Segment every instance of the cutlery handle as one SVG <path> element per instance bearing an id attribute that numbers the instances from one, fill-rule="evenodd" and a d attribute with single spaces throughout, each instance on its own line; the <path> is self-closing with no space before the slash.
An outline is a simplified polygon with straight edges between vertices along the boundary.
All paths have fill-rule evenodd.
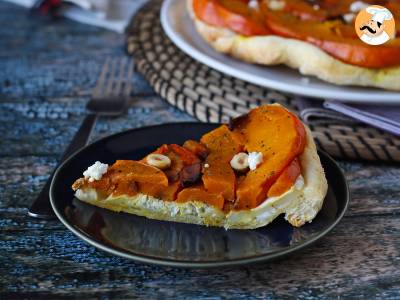
<path id="1" fill-rule="evenodd" d="M 52 173 L 49 177 L 45 185 L 31 206 L 28 212 L 28 215 L 37 218 L 50 219 L 55 217 L 54 213 L 51 206 L 49 199 L 49 192 L 52 179 L 55 172 L 59 165 L 75 152 L 87 144 L 88 140 L 96 122 L 97 116 L 96 114 L 88 114 L 83 121 L 79 129 L 74 136 L 74 137 L 68 147 L 62 155 L 59 163 Z"/>

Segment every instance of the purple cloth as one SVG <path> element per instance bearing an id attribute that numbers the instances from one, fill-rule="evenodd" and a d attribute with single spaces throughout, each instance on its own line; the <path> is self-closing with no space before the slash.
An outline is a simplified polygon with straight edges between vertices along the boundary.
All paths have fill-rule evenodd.
<path id="1" fill-rule="evenodd" d="M 363 104 L 345 104 L 334 100 L 320 101 L 314 101 L 299 97 L 296 100 L 300 113 L 301 118 L 308 124 L 312 124 L 341 123 L 348 125 L 355 124 L 361 122 L 389 132 L 398 136 L 400 136 L 400 106 L 379 105 Z"/>
<path id="2" fill-rule="evenodd" d="M 311 125 L 325 125 L 335 123 L 340 123 L 342 124 L 353 125 L 359 122 L 342 114 L 328 109 L 324 108 L 323 101 L 317 101 L 306 98 L 302 98 L 298 97 L 296 101 L 297 106 L 300 113 L 300 116 L 305 123 Z"/>

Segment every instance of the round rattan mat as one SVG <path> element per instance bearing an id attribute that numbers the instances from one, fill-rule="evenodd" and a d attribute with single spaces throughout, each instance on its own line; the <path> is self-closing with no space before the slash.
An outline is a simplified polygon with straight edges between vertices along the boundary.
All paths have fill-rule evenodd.
<path id="1" fill-rule="evenodd" d="M 246 112 L 251 108 L 263 104 L 277 102 L 284 105 L 296 113 L 298 110 L 292 96 L 256 86 L 216 71 L 194 60 L 176 47 L 165 34 L 161 26 L 159 17 L 161 1 L 153 0 L 147 3 L 133 18 L 126 32 L 127 52 L 134 56 L 137 68 L 151 84 L 157 93 L 172 105 L 182 110 L 204 122 L 228 122 L 230 119 Z M 312 132 L 318 146 L 336 158 L 400 162 L 400 139 L 390 134 L 366 125 L 349 126 L 338 123 L 334 123 L 323 126 L 310 126 Z"/>

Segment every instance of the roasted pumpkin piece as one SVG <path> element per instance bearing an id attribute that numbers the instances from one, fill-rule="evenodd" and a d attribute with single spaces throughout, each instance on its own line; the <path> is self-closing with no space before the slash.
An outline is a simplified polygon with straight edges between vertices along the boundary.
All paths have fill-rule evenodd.
<path id="1" fill-rule="evenodd" d="M 126 170 L 126 166 L 121 168 L 121 161 L 117 166 L 113 166 L 109 168 L 106 174 L 104 174 L 100 180 L 96 180 L 92 182 L 87 181 L 85 184 L 87 187 L 92 188 L 99 192 L 106 197 L 112 194 L 113 196 L 126 195 L 133 196 L 137 194 L 138 190 L 137 185 L 131 174 Z M 73 184 L 76 185 L 76 183 Z"/>
<path id="2" fill-rule="evenodd" d="M 109 169 L 109 171 L 115 172 L 121 180 L 130 181 L 134 181 L 144 183 L 149 183 L 158 184 L 164 186 L 168 186 L 168 178 L 164 172 L 154 167 L 148 165 L 144 163 L 138 161 L 128 160 L 117 160 Z"/>
<path id="3" fill-rule="evenodd" d="M 395 39 L 388 42 L 384 45 L 380 45 L 379 47 L 375 47 L 372 45 L 368 45 L 359 40 L 351 40 L 347 39 L 339 40 L 312 40 L 312 37 L 307 39 L 307 40 L 319 47 L 326 52 L 336 58 L 350 64 L 368 68 L 385 68 L 400 65 L 400 39 Z"/>
<path id="4" fill-rule="evenodd" d="M 180 179 L 182 184 L 184 184 L 187 182 L 192 182 L 200 178 L 200 160 L 196 154 L 185 148 L 176 144 L 169 145 L 163 145 L 152 153 L 167 155 L 171 161 L 171 166 L 164 171 L 168 178 L 171 183 Z M 197 173 L 195 172 L 197 169 Z"/>
<path id="5" fill-rule="evenodd" d="M 187 140 L 183 145 L 183 147 L 193 153 L 198 157 L 202 159 L 204 159 L 207 157 L 208 153 L 208 149 L 202 144 L 196 141 L 192 140 Z"/>
<path id="6" fill-rule="evenodd" d="M 337 1 L 327 0 L 323 1 L 291 0 L 284 0 L 283 11 L 297 17 L 302 20 L 310 20 L 319 22 L 336 19 L 341 20 L 343 14 L 349 13 L 349 9 L 354 0 L 343 0 Z"/>
<path id="7" fill-rule="evenodd" d="M 139 192 L 165 201 L 173 201 L 176 199 L 177 195 L 181 188 L 180 182 L 176 180 L 176 182 L 171 183 L 166 187 L 162 185 L 150 183 L 137 183 Z"/>
<path id="8" fill-rule="evenodd" d="M 394 18 L 395 22 L 395 24 L 399 24 L 400 22 L 400 2 L 398 1 L 390 1 L 392 2 L 387 2 L 383 4 L 392 14 Z M 396 26 L 397 37 L 400 33 L 400 26 Z M 378 4 L 380 3 L 375 3 Z"/>
<path id="9" fill-rule="evenodd" d="M 136 195 L 138 192 L 137 184 L 133 181 L 129 180 L 119 180 L 114 186 L 113 196 L 125 195 L 132 196 Z"/>
<path id="10" fill-rule="evenodd" d="M 200 160 L 196 154 L 185 148 L 176 144 L 172 144 L 168 145 L 164 144 L 152 153 L 166 155 L 171 161 L 171 166 L 163 171 L 167 176 L 170 182 L 178 182 L 177 187 L 177 191 L 174 192 L 179 191 L 182 187 L 199 181 L 201 173 L 201 169 Z M 156 187 L 152 194 L 154 197 L 154 193 L 160 194 L 157 187 Z M 144 163 L 147 159 L 142 159 Z M 145 188 L 149 189 L 148 187 Z"/>
<path id="11" fill-rule="evenodd" d="M 190 165 L 195 164 L 200 162 L 199 158 L 193 153 L 187 149 L 179 145 L 175 144 L 168 145 L 181 159 L 184 163 L 184 165 Z"/>
<path id="12" fill-rule="evenodd" d="M 230 165 L 230 161 L 234 155 L 242 150 L 242 146 L 234 136 L 226 125 L 222 125 L 216 129 L 206 134 L 201 138 L 201 142 L 208 148 L 209 154 L 204 162 L 208 167 L 203 169 L 203 174 L 202 179 L 206 190 L 213 193 L 222 194 L 225 199 L 229 201 L 234 201 L 235 197 L 235 193 L 236 177 L 234 171 Z"/>
<path id="13" fill-rule="evenodd" d="M 202 186 L 198 186 L 196 187 L 192 187 L 186 188 L 179 192 L 176 202 L 184 203 L 186 202 L 193 201 L 197 201 L 205 203 L 213 206 L 218 208 L 222 210 L 224 206 L 224 199 L 222 195 L 218 193 L 214 193 L 207 191 Z"/>
<path id="14" fill-rule="evenodd" d="M 296 0 L 285 0 L 284 2 L 283 11 L 293 14 L 293 15 L 298 17 L 302 20 L 308 20 L 323 21 L 327 19 L 329 15 L 327 11 L 325 10 L 319 9 L 315 9 L 315 4 L 308 2 Z"/>
<path id="15" fill-rule="evenodd" d="M 206 146 L 210 154 L 217 152 L 226 152 L 230 154 L 235 153 L 243 148 L 242 142 L 244 141 L 240 136 L 234 135 L 227 125 L 222 125 L 217 128 L 203 135 L 200 142 Z"/>
<path id="16" fill-rule="evenodd" d="M 222 27 L 226 27 L 238 33 L 246 36 L 259 35 L 265 35 L 269 33 L 269 31 L 265 25 L 259 12 L 249 8 L 247 4 L 243 1 L 237 0 L 193 0 L 193 8 L 194 12 L 198 18 L 211 25 Z"/>
<path id="17" fill-rule="evenodd" d="M 195 163 L 195 164 L 184 166 L 181 171 L 179 177 L 179 179 L 182 185 L 185 186 L 198 182 L 201 176 L 201 164 L 199 163 Z"/>
<path id="18" fill-rule="evenodd" d="M 232 122 L 231 126 L 234 134 L 245 140 L 245 150 L 248 152 L 261 152 L 263 155 L 263 162 L 254 170 L 250 170 L 242 180 L 238 184 L 236 195 L 235 209 L 243 209 L 254 208 L 267 198 L 268 191 L 271 186 L 293 159 L 303 152 L 306 138 L 306 133 L 304 127 L 298 118 L 281 106 L 276 105 L 272 106 L 262 106 Z"/>
<path id="19" fill-rule="evenodd" d="M 271 187 L 268 192 L 268 197 L 280 196 L 281 195 L 288 191 L 293 185 L 298 177 L 301 173 L 301 168 L 300 163 L 298 158 L 295 158 L 284 170 L 273 185 Z"/>
<path id="20" fill-rule="evenodd" d="M 265 17 L 265 21 L 271 31 L 275 34 L 280 36 L 302 40 L 310 43 L 318 47 L 335 58 L 350 64 L 370 68 L 381 68 L 393 66 L 400 64 L 400 39 L 394 39 L 379 47 L 369 45 L 363 42 L 358 38 L 354 29 L 353 24 L 343 24 L 340 20 L 320 22 L 305 20 L 299 21 L 298 18 L 283 11 L 271 11 L 265 3 L 261 1 L 260 6 Z"/>
<path id="21" fill-rule="evenodd" d="M 117 186 L 112 183 L 113 173 L 113 172 L 108 170 L 107 173 L 102 176 L 102 178 L 98 180 L 90 181 L 84 178 L 80 178 L 75 181 L 72 186 L 72 189 L 75 191 L 79 189 L 84 189 L 88 188 L 95 189 L 99 195 L 101 195 L 100 199 L 101 198 L 105 198 L 112 194 Z"/>
<path id="22" fill-rule="evenodd" d="M 175 181 L 179 179 L 179 174 L 181 171 L 184 165 L 183 161 L 178 154 L 171 150 L 171 149 L 168 145 L 164 145 L 161 147 L 162 151 L 160 154 L 161 154 L 165 155 L 169 157 L 171 161 L 171 165 L 168 169 L 164 170 L 164 171 L 168 178 L 170 182 L 171 182 Z M 158 150 L 154 153 L 159 153 L 159 151 Z"/>
<path id="23" fill-rule="evenodd" d="M 112 186 L 112 182 L 113 172 L 109 170 L 108 170 L 106 174 L 104 174 L 100 180 L 97 180 L 90 182 L 86 180 L 79 180 L 74 183 L 75 186 L 79 181 L 80 182 L 82 182 L 81 186 L 77 186 L 76 187 L 75 189 L 80 188 L 82 186 L 86 186 L 98 190 L 96 191 L 101 191 L 104 193 L 111 194 L 113 188 Z"/>

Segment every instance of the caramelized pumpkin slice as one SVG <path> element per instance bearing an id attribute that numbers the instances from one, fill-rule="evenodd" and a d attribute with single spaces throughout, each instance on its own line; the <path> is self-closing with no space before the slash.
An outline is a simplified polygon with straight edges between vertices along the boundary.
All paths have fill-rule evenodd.
<path id="1" fill-rule="evenodd" d="M 135 181 L 129 180 L 119 180 L 114 184 L 113 185 L 114 187 L 113 196 L 125 195 L 132 196 L 136 195 L 138 192 L 137 184 Z"/>
<path id="2" fill-rule="evenodd" d="M 199 158 L 193 153 L 187 149 L 179 145 L 175 144 L 172 144 L 168 146 L 181 158 L 184 163 L 184 165 L 192 165 L 200 162 Z"/>
<path id="3" fill-rule="evenodd" d="M 355 65 L 368 68 L 382 68 L 394 66 L 400 64 L 400 39 L 394 39 L 385 44 L 378 47 L 369 45 L 361 41 L 357 36 L 352 25 L 345 25 L 339 21 L 327 21 L 322 23 L 313 21 L 306 20 L 300 21 L 294 16 L 281 11 L 271 11 L 264 2 L 260 2 L 260 6 L 269 29 L 275 34 L 280 36 L 302 40 L 312 44 L 318 47 L 335 58 L 349 64 Z"/>
<path id="4" fill-rule="evenodd" d="M 276 181 L 271 187 L 268 192 L 268 197 L 272 197 L 279 196 L 283 194 L 289 190 L 293 185 L 298 177 L 301 173 L 301 167 L 298 158 L 295 158 L 286 168 L 281 174 Z"/>
<path id="5" fill-rule="evenodd" d="M 110 168 L 110 170 L 116 172 L 121 180 L 136 181 L 134 182 L 149 183 L 158 184 L 164 186 L 168 186 L 168 179 L 164 172 L 154 167 L 148 165 L 144 163 L 138 161 L 128 160 L 117 160 Z"/>
<path id="6" fill-rule="evenodd" d="M 82 188 L 90 188 L 94 189 L 99 193 L 105 198 L 112 194 L 114 196 L 118 196 L 124 194 L 131 196 L 137 195 L 137 186 L 134 180 L 128 178 L 123 174 L 117 171 L 110 168 L 105 175 L 104 174 L 100 180 L 96 180 L 91 182 L 82 178 L 78 179 L 73 185 L 73 189 L 76 190 Z"/>
<path id="7" fill-rule="evenodd" d="M 328 15 L 327 11 L 322 9 L 314 9 L 314 4 L 308 2 L 296 0 L 285 0 L 284 4 L 283 11 L 293 14 L 293 15 L 298 17 L 302 20 L 313 20 L 321 22 L 327 19 Z"/>
<path id="8" fill-rule="evenodd" d="M 188 185 L 196 183 L 200 179 L 201 173 L 201 164 L 199 163 L 195 163 L 195 164 L 184 166 L 181 172 L 180 173 L 179 179 L 181 183 L 182 186 L 188 186 Z"/>
<path id="9" fill-rule="evenodd" d="M 235 191 L 236 177 L 234 172 L 230 165 L 230 161 L 235 154 L 241 151 L 242 147 L 238 141 L 233 135 L 233 134 L 225 124 L 206 134 L 201 138 L 201 142 L 206 145 L 209 151 L 209 154 L 206 159 L 204 164 L 209 166 L 203 169 L 203 174 L 202 179 L 206 190 L 217 194 L 221 194 L 227 201 L 234 201 L 235 197 Z"/>
<path id="10" fill-rule="evenodd" d="M 196 141 L 192 140 L 187 140 L 183 145 L 183 147 L 193 153 L 200 158 L 204 159 L 207 157 L 208 153 L 208 149 L 202 144 Z"/>
<path id="11" fill-rule="evenodd" d="M 165 201 L 174 201 L 176 198 L 178 193 L 181 188 L 179 181 L 173 182 L 175 183 L 170 184 L 166 187 L 162 185 L 151 183 L 137 183 L 139 192 Z"/>
<path id="12" fill-rule="evenodd" d="M 84 186 L 87 187 L 92 188 L 104 194 L 108 195 L 112 193 L 115 188 L 112 183 L 112 178 L 113 180 L 114 175 L 112 171 L 108 170 L 106 174 L 104 174 L 100 180 L 96 180 L 92 182 L 86 181 L 88 180 L 79 179 L 75 182 L 73 186 L 74 190 L 75 190 Z"/>
<path id="13" fill-rule="evenodd" d="M 265 35 L 269 33 L 269 31 L 264 24 L 261 15 L 255 10 L 250 8 L 244 1 L 236 0 L 193 0 L 193 10 L 197 17 L 208 24 L 220 27 L 226 27 L 238 33 L 246 36 L 259 35 Z"/>
<path id="14" fill-rule="evenodd" d="M 176 202 L 184 203 L 186 202 L 193 201 L 197 201 L 205 203 L 213 206 L 218 208 L 218 209 L 222 210 L 224 205 L 224 199 L 222 195 L 218 193 L 212 193 L 208 191 L 206 191 L 203 186 L 199 186 L 195 187 L 192 187 L 183 189 L 178 195 Z"/>
<path id="15" fill-rule="evenodd" d="M 152 153 L 158 154 L 162 154 L 168 156 L 171 161 L 171 166 L 168 168 L 164 170 L 164 172 L 168 178 L 169 182 L 173 182 L 179 179 L 179 174 L 181 171 L 184 165 L 183 161 L 180 159 L 179 155 L 170 149 L 169 145 L 164 144 L 155 151 Z M 142 161 L 142 162 L 147 163 L 145 157 Z"/>
<path id="16" fill-rule="evenodd" d="M 164 170 L 164 171 L 168 178 L 170 182 L 173 182 L 183 178 L 182 178 L 181 174 L 185 167 L 200 163 L 199 158 L 193 153 L 187 149 L 176 144 L 167 145 L 165 144 L 152 153 L 162 154 L 169 157 L 171 161 L 171 165 L 168 169 Z M 199 176 L 200 172 L 196 175 Z M 143 161 L 145 162 L 145 158 Z"/>
<path id="17" fill-rule="evenodd" d="M 236 193 L 235 209 L 242 209 L 254 208 L 267 198 L 267 194 L 269 189 L 283 171 L 293 159 L 303 152 L 305 143 L 306 135 L 304 127 L 298 118 L 281 106 L 277 105 L 271 105 L 267 106 L 262 106 L 257 109 L 253 110 L 248 114 L 232 121 L 232 126 L 234 134 L 245 140 L 245 149 L 249 152 L 261 152 L 263 155 L 263 162 L 254 170 L 249 171 L 244 179 L 239 182 Z"/>
<path id="18" fill-rule="evenodd" d="M 166 188 L 158 184 L 151 184 L 143 183 L 139 184 L 139 191 L 147 195 L 153 196 L 157 198 L 169 201 L 175 200 L 178 192 L 186 185 L 195 182 L 199 179 L 201 174 L 200 159 L 193 153 L 187 149 L 176 144 L 167 145 L 165 144 L 152 153 L 162 154 L 169 157 L 171 161 L 171 166 L 164 171 L 170 183 L 170 185 Z M 146 162 L 145 158 L 142 162 Z"/>

